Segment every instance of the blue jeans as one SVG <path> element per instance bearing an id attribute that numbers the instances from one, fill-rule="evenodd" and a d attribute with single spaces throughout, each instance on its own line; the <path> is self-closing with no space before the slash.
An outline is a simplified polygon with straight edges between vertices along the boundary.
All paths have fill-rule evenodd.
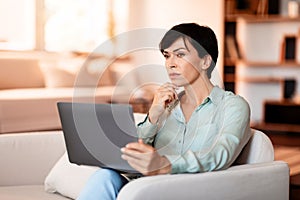
<path id="1" fill-rule="evenodd" d="M 77 200 L 114 200 L 116 199 L 119 192 L 123 186 L 127 183 L 128 183 L 128 180 L 117 172 L 113 170 L 107 169 L 99 169 L 92 175 L 91 176 L 87 182 L 84 188 L 81 192 Z"/>

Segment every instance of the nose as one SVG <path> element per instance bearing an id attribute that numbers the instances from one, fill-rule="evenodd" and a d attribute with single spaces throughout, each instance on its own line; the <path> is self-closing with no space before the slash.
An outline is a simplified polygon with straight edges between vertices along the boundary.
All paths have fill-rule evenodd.
<path id="1" fill-rule="evenodd" d="M 176 61 L 174 56 L 170 56 L 166 61 L 166 67 L 170 69 L 176 68 L 177 66 Z"/>
<path id="2" fill-rule="evenodd" d="M 176 68 L 176 65 L 174 64 L 169 64 L 166 66 L 170 69 Z"/>

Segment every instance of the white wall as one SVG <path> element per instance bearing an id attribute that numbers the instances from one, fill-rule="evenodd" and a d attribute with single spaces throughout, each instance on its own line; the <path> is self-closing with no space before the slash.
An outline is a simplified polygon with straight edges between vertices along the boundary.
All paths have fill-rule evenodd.
<path id="1" fill-rule="evenodd" d="M 162 31 L 155 30 L 157 33 L 156 41 L 153 40 L 155 48 L 159 47 L 157 46 L 164 33 L 174 25 L 185 22 L 195 22 L 202 25 L 207 25 L 215 31 L 219 44 L 219 56 L 215 72 L 220 74 L 213 75 L 219 79 L 222 77 L 223 69 L 223 52 L 224 18 L 224 4 L 222 0 L 175 0 L 129 0 L 130 4 L 129 11 L 130 14 L 129 19 L 129 30 L 144 28 L 150 28 L 161 29 Z M 158 49 L 146 50 L 140 50 L 135 52 L 136 56 L 135 62 L 136 66 L 147 65 L 139 75 L 140 81 L 147 82 L 155 81 L 156 82 L 164 82 L 168 79 L 164 67 L 159 67 L 164 65 L 164 61 Z M 222 81 L 216 80 L 217 84 L 222 85 Z M 149 70 L 145 72 L 148 67 Z"/>
<path id="2" fill-rule="evenodd" d="M 296 90 L 296 95 L 300 95 L 300 70 L 299 66 L 300 60 L 300 51 L 298 49 L 296 58 L 297 64 L 293 63 L 287 63 L 280 65 L 281 61 L 282 43 L 285 35 L 298 35 L 300 28 L 300 22 L 297 20 L 279 20 L 253 21 L 245 19 L 241 19 L 237 21 L 237 40 L 245 62 L 241 62 L 236 65 L 236 93 L 246 98 L 250 105 L 252 114 L 251 115 L 251 122 L 260 122 L 263 118 L 263 103 L 267 100 L 281 100 L 283 96 L 283 84 L 279 81 L 292 78 L 297 81 Z M 243 79 L 273 80 L 274 81 L 253 81 L 251 82 L 243 81 Z M 298 37 L 297 49 L 300 48 L 300 41 Z M 252 62 L 256 63 L 256 65 L 248 64 Z M 276 82 L 275 80 L 280 80 Z"/>
<path id="3" fill-rule="evenodd" d="M 239 77 L 236 81 L 236 93 L 242 96 L 247 100 L 250 105 L 251 111 L 251 122 L 262 122 L 264 114 L 264 102 L 267 100 L 277 100 L 279 101 L 283 99 L 284 85 L 283 81 L 286 79 L 294 79 L 298 85 L 295 89 L 295 95 L 300 94 L 300 85 L 299 87 L 300 79 L 300 68 L 292 65 L 286 64 L 283 66 L 263 65 L 259 65 L 253 66 L 248 64 L 244 62 L 239 62 L 236 67 L 236 77 Z M 249 79 L 254 79 L 267 80 L 265 81 L 243 81 Z M 272 81 L 266 81 L 268 80 L 274 80 Z"/>
<path id="4" fill-rule="evenodd" d="M 282 20 L 274 21 L 254 22 L 248 21 L 244 19 L 239 19 L 237 22 L 237 41 L 243 57 L 243 59 L 250 61 L 259 62 L 272 62 L 279 63 L 281 60 L 281 52 L 282 44 L 285 35 L 297 35 L 300 29 L 300 21 L 296 20 Z M 298 55 L 299 58 L 298 63 L 300 60 L 300 55 Z"/>

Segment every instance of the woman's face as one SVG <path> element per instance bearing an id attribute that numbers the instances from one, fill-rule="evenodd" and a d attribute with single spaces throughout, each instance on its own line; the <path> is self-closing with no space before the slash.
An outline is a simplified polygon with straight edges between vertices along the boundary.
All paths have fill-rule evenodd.
<path id="1" fill-rule="evenodd" d="M 184 40 L 183 38 L 179 38 L 168 48 L 164 49 L 163 54 L 165 58 L 165 65 L 169 76 L 171 80 L 177 87 L 189 85 L 199 78 L 201 71 L 201 63 L 203 63 L 203 59 L 200 58 L 197 51 L 191 44 L 188 40 Z"/>

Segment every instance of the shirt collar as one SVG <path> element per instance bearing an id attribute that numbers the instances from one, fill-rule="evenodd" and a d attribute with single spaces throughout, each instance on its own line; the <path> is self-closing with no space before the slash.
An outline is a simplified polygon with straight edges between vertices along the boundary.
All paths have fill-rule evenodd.
<path id="1" fill-rule="evenodd" d="M 224 92 L 225 91 L 217 86 L 214 86 L 211 92 L 207 98 L 196 108 L 196 112 L 197 111 L 204 105 L 209 102 L 211 102 L 215 105 L 218 105 L 221 100 L 223 99 Z M 180 104 L 179 102 L 175 108 L 174 108 L 172 113 L 175 117 L 176 119 L 182 122 L 186 121 L 185 120 L 182 112 L 180 108 Z M 180 99 L 181 97 L 182 95 L 183 97 L 184 92 L 182 92 L 178 95 Z"/>
<path id="2" fill-rule="evenodd" d="M 225 91 L 217 86 L 214 86 L 208 97 L 196 108 L 197 111 L 204 105 L 209 102 L 211 102 L 215 105 L 218 105 L 221 100 L 222 100 L 224 92 Z"/>
<path id="3" fill-rule="evenodd" d="M 216 105 L 220 103 L 219 102 L 223 99 L 224 94 L 224 90 L 218 87 L 219 86 L 214 86 L 209 96 L 208 97 L 212 102 L 212 103 Z"/>

